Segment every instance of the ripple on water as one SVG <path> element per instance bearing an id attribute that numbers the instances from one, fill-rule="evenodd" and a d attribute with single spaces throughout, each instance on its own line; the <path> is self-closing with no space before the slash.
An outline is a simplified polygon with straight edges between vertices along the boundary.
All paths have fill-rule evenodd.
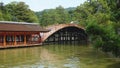
<path id="1" fill-rule="evenodd" d="M 80 62 L 78 57 L 73 57 L 72 55 L 72 57 L 67 59 L 66 61 L 68 62 L 64 64 L 64 67 L 73 68 L 80 68 L 79 62 L 80 64 Z"/>

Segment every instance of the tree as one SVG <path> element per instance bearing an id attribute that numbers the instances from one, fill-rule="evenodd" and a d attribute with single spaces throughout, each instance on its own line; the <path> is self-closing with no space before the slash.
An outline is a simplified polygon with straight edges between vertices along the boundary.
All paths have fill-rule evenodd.
<path id="1" fill-rule="evenodd" d="M 69 11 L 67 11 L 61 6 L 57 7 L 55 8 L 57 9 L 47 9 L 41 12 L 37 12 L 36 15 L 38 16 L 40 25 L 45 26 L 51 25 L 54 24 L 58 24 L 69 23 L 70 21 L 70 16 L 68 12 Z"/>
<path id="2" fill-rule="evenodd" d="M 28 5 L 27 5 L 23 2 L 12 2 L 6 5 L 6 7 L 7 11 L 10 12 L 11 16 L 12 14 L 12 19 L 13 21 L 26 22 L 38 22 L 38 20 L 36 16 L 32 10 L 30 10 Z"/>
<path id="3" fill-rule="evenodd" d="M 5 20 L 3 19 L 3 15 L 1 11 L 0 12 L 0 21 L 1 21 Z"/>
<path id="4" fill-rule="evenodd" d="M 59 22 L 59 24 L 68 23 L 69 18 L 69 14 L 68 13 L 62 6 L 58 6 L 57 8 L 56 6 L 56 12 L 59 18 L 58 24 Z"/>

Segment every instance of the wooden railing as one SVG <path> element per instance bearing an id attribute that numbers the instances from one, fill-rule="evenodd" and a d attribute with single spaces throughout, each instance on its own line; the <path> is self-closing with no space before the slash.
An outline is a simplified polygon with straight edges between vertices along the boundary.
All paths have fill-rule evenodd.
<path id="1" fill-rule="evenodd" d="M 26 43 L 29 45 L 30 44 L 39 44 L 41 42 L 35 41 L 31 41 Z"/>
<path id="2" fill-rule="evenodd" d="M 6 42 L 6 45 L 14 45 L 14 42 Z"/>
<path id="3" fill-rule="evenodd" d="M 23 42 L 17 42 L 16 46 L 17 45 L 20 45 L 25 43 Z"/>

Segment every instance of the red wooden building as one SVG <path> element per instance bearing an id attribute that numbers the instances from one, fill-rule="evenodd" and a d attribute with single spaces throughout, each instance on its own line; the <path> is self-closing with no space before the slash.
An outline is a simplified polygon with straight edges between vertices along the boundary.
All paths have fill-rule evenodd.
<path id="1" fill-rule="evenodd" d="M 23 23 L 18 22 L 20 23 L 17 22 L 0 22 L 0 48 L 15 47 L 25 46 L 29 46 L 38 45 L 42 43 L 41 40 L 41 38 L 40 33 L 43 32 L 48 32 L 48 30 L 42 28 L 37 24 Z"/>

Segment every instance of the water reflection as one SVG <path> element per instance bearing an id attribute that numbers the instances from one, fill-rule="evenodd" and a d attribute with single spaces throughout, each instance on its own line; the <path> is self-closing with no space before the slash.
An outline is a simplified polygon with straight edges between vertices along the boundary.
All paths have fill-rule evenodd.
<path id="1" fill-rule="evenodd" d="M 112 64 L 108 66 L 106 67 L 108 68 L 120 68 L 120 62 Z"/>
<path id="2" fill-rule="evenodd" d="M 28 48 L 25 48 L 21 49 L 13 49 L 0 51 L 0 55 L 1 59 L 0 57 L 1 62 L 0 60 L 0 66 L 7 68 L 8 67 L 12 67 L 26 64 L 31 64 L 37 62 L 39 61 L 37 59 L 33 59 L 31 58 L 35 58 L 39 57 L 39 53 L 37 53 L 41 51 L 40 50 L 36 50 L 38 51 L 31 49 L 33 48 L 26 49 Z"/>
<path id="3" fill-rule="evenodd" d="M 120 66 L 119 63 L 120 63 L 120 59 L 115 60 L 115 58 L 112 58 L 101 52 L 93 50 L 94 49 L 88 46 L 71 45 L 48 45 L 46 46 L 35 47 L 27 48 L 11 49 L 4 50 L 0 50 L 0 68 L 97 68 L 95 67 L 100 68 L 114 68 L 111 66 L 115 66 L 113 67 L 116 68 Z"/>

